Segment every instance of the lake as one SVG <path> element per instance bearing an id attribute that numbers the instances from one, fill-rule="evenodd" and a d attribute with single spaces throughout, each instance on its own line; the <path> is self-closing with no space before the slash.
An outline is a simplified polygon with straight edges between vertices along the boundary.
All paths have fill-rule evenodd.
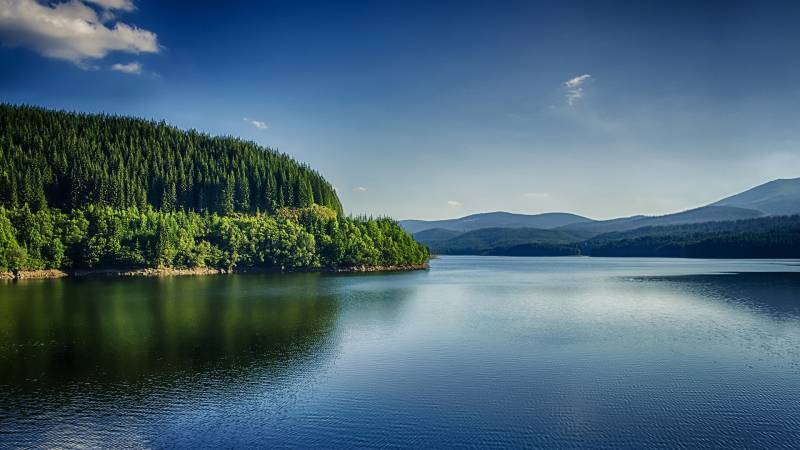
<path id="1" fill-rule="evenodd" d="M 529 447 L 656 448 L 697 447 L 778 449 L 800 447 L 800 262 L 655 259 L 444 257 L 432 261 L 429 271 L 379 274 L 220 275 L 204 277 L 36 280 L 0 283 L 0 447 L 346 447 Z"/>

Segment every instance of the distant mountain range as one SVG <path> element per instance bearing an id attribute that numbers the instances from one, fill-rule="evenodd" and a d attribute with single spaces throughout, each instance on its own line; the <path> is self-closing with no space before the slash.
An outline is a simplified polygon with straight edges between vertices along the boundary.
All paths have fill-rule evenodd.
<path id="1" fill-rule="evenodd" d="M 627 232 L 634 230 L 664 229 L 669 226 L 673 242 L 679 234 L 693 232 L 693 225 L 721 222 L 729 222 L 800 214 L 800 178 L 775 180 L 705 206 L 681 212 L 659 216 L 646 216 L 640 215 L 608 220 L 596 220 L 569 213 L 550 213 L 531 215 L 496 212 L 477 214 L 455 219 L 433 221 L 413 220 L 400 221 L 400 225 L 412 234 L 420 242 L 429 246 L 434 253 L 445 254 L 467 254 L 558 255 L 581 254 L 579 242 L 607 242 L 602 239 L 593 239 L 609 234 L 619 239 Z M 756 232 L 760 222 L 756 221 L 749 226 L 748 233 Z M 589 248 L 584 244 L 583 253 Z M 774 226 L 770 232 L 777 233 Z M 637 234 L 637 239 L 645 239 Z M 727 238 L 732 238 L 728 231 Z M 777 222 L 782 225 L 788 222 Z"/>
<path id="2" fill-rule="evenodd" d="M 568 230 L 588 232 L 594 234 L 618 231 L 631 230 L 644 227 L 686 224 L 724 221 L 737 220 L 761 217 L 768 215 L 761 211 L 729 206 L 714 206 L 710 205 L 690 210 L 661 216 L 635 216 L 617 219 L 570 224 L 560 227 Z"/>

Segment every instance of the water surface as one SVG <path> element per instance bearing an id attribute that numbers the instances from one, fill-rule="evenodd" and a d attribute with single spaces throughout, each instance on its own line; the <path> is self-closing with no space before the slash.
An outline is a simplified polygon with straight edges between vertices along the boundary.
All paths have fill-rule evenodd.
<path id="1" fill-rule="evenodd" d="M 728 261 L 653 259 L 443 257 L 424 272 L 353 275 L 236 275 L 150 279 L 33 280 L 0 284 L 0 447 L 36 446 L 215 447 L 428 447 L 432 446 L 648 448 L 687 447 L 748 448 L 797 448 L 800 444 L 800 263 L 796 261 Z"/>

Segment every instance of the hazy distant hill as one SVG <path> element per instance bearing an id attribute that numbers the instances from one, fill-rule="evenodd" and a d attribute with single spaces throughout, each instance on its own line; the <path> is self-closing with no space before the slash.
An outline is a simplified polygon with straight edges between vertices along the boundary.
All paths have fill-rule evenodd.
<path id="1" fill-rule="evenodd" d="M 400 220 L 400 225 L 409 232 L 413 234 L 423 230 L 436 229 L 442 229 L 463 232 L 485 228 L 528 228 L 551 229 L 571 224 L 591 222 L 592 219 L 569 213 L 548 213 L 532 215 L 510 213 L 506 212 L 493 212 L 469 215 L 465 217 L 454 219 L 432 221 L 416 220 Z"/>
<path id="2" fill-rule="evenodd" d="M 758 210 L 770 215 L 781 215 L 800 214 L 800 178 L 792 179 L 778 179 L 756 187 L 741 193 L 726 198 L 712 204 L 712 206 L 728 206 Z"/>
<path id="3" fill-rule="evenodd" d="M 428 245 L 434 254 L 524 256 L 575 256 L 642 257 L 742 258 L 800 258 L 800 216 L 768 216 L 752 219 L 671 225 L 649 226 L 631 230 L 606 233 L 585 240 L 578 234 L 565 232 L 560 230 L 514 229 L 495 228 L 476 230 L 446 238 L 454 232 L 446 230 L 427 230 L 414 235 L 418 240 Z M 439 236 L 444 240 L 426 241 L 425 234 L 430 237 Z"/>
<path id="4" fill-rule="evenodd" d="M 610 232 L 631 230 L 644 227 L 730 221 L 755 218 L 767 216 L 800 214 L 800 178 L 774 180 L 706 206 L 676 213 L 659 216 L 646 216 L 640 215 L 615 219 L 598 221 L 574 214 L 557 212 L 532 215 L 497 212 L 477 214 L 455 219 L 433 221 L 413 220 L 400 221 L 401 226 L 414 235 L 420 231 L 437 229 L 464 232 L 486 228 L 521 228 L 560 229 L 566 231 L 597 235 Z M 442 240 L 442 237 L 422 235 L 421 239 L 430 241 L 435 240 Z M 449 239 L 456 236 L 448 234 Z"/>
<path id="5" fill-rule="evenodd" d="M 668 215 L 651 217 L 641 216 L 577 224 L 570 224 L 560 228 L 567 230 L 592 232 L 598 234 L 609 232 L 631 230 L 642 227 L 672 225 L 738 220 L 768 216 L 800 214 L 800 178 L 793 179 L 780 179 L 769 182 L 703 207 Z"/>
<path id="6" fill-rule="evenodd" d="M 644 227 L 728 221 L 755 218 L 767 215 L 757 210 L 726 206 L 705 206 L 699 208 L 661 216 L 635 216 L 628 218 L 614 219 L 606 221 L 598 221 L 587 223 L 567 225 L 559 228 L 568 231 L 577 231 L 595 234 L 595 235 L 610 232 L 631 230 Z"/>
<path id="7" fill-rule="evenodd" d="M 759 220 L 780 216 L 800 214 L 800 178 L 775 180 L 703 207 L 661 216 L 635 216 L 599 221 L 572 214 L 554 213 L 531 215 L 504 213 L 477 214 L 457 219 L 436 221 L 402 220 L 401 225 L 413 234 L 418 241 L 429 246 L 434 254 L 477 254 L 535 256 L 550 256 L 584 254 L 630 256 L 635 254 L 642 256 L 709 255 L 739 257 L 749 254 L 760 257 L 794 254 L 794 250 L 779 251 L 780 241 L 790 246 L 797 246 L 796 219 Z M 770 226 L 770 230 L 758 228 Z"/>
<path id="8" fill-rule="evenodd" d="M 439 228 L 432 229 L 424 230 L 414 234 L 414 237 L 420 242 L 425 244 L 442 241 L 457 237 L 463 233 L 459 231 L 450 230 Z"/>
<path id="9" fill-rule="evenodd" d="M 588 237 L 586 234 L 561 230 L 551 230 L 531 228 L 483 228 L 463 233 L 443 229 L 425 230 L 414 234 L 414 238 L 419 242 L 429 246 L 432 252 L 439 254 L 503 254 L 505 250 L 522 245 L 535 244 L 546 245 L 548 248 L 581 241 Z"/>

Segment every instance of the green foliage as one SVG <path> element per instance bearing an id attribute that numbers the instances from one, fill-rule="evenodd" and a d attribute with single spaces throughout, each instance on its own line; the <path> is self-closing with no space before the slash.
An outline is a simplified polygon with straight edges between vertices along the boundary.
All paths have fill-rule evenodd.
<path id="1" fill-rule="evenodd" d="M 429 252 L 388 219 L 355 219 L 342 217 L 342 208 L 333 187 L 316 172 L 285 155 L 233 137 L 213 137 L 193 131 L 184 132 L 165 124 L 131 118 L 50 111 L 33 107 L 0 105 L 0 270 L 173 267 L 255 268 L 296 269 L 366 265 L 419 265 L 427 260 Z"/>
<path id="2" fill-rule="evenodd" d="M 305 207 L 315 204 L 326 206 L 341 215 L 342 209 L 333 187 L 316 172 L 285 155 L 253 143 L 230 137 L 214 137 L 194 131 L 182 131 L 165 124 L 133 118 L 52 111 L 31 107 L 0 104 L 0 205 L 13 208 L 27 204 L 33 212 L 50 207 L 63 210 L 82 209 L 90 205 L 103 205 L 122 210 L 135 207 L 142 210 L 149 205 L 161 211 L 204 211 L 218 214 L 272 212 L 281 207 Z"/>
<path id="3" fill-rule="evenodd" d="M 152 207 L 119 209 L 101 205 L 92 205 L 66 213 L 56 209 L 41 209 L 34 212 L 27 205 L 16 208 L 0 207 L 0 270 L 123 268 L 166 267 L 177 268 L 208 267 L 230 269 L 266 268 L 283 270 L 361 266 L 417 265 L 426 262 L 429 256 L 427 248 L 416 242 L 391 219 L 341 218 L 335 211 L 318 205 L 297 209 L 281 208 L 275 216 L 259 213 L 249 215 L 235 214 L 228 216 L 187 211 L 165 212 Z"/>

